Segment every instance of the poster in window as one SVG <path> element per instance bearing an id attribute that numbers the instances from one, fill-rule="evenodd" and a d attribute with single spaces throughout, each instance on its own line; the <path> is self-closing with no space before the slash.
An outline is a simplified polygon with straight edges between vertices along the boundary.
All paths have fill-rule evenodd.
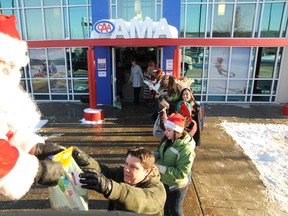
<path id="1" fill-rule="evenodd" d="M 220 48 L 216 47 L 211 49 L 211 53 L 210 74 L 209 74 L 212 79 L 209 83 L 209 93 L 218 93 L 223 94 L 227 92 L 229 94 L 245 94 L 246 82 L 245 80 L 248 78 L 249 70 L 250 48 L 246 47 L 240 48 L 238 47 L 232 48 L 230 56 L 230 48 Z M 227 84 L 228 79 L 230 80 L 228 88 Z M 237 81 L 240 77 L 243 81 Z M 228 66 L 230 61 L 230 67 Z"/>

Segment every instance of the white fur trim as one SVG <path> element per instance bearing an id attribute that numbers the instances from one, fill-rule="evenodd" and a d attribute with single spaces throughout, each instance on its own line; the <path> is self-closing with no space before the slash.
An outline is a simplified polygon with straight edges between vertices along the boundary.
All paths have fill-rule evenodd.
<path id="1" fill-rule="evenodd" d="M 170 128 L 177 132 L 182 133 L 184 129 L 184 128 L 168 120 L 167 120 L 164 125 L 165 126 Z"/>
<path id="2" fill-rule="evenodd" d="M 18 147 L 19 155 L 18 160 L 13 168 L 7 175 L 0 179 L 0 194 L 2 194 L 12 200 L 19 199 L 27 193 L 34 182 L 34 179 L 37 173 L 39 165 L 38 159 L 34 156 L 26 153 L 20 149 Z"/>
<path id="3" fill-rule="evenodd" d="M 45 142 L 43 138 L 31 131 L 27 130 L 20 130 L 22 131 L 17 131 L 9 141 L 9 142 L 12 146 L 19 147 L 26 152 L 30 152 L 30 151 L 36 144 Z"/>
<path id="4" fill-rule="evenodd" d="M 0 32 L 0 48 L 1 46 L 0 55 L 0 59 L 5 61 L 8 63 L 12 63 L 17 66 L 26 66 L 29 60 L 29 59 L 26 53 L 27 51 L 27 43 L 24 41 L 13 38 L 6 34 Z"/>
<path id="5" fill-rule="evenodd" d="M 1 122 L 0 120 L 0 139 L 3 139 L 7 141 L 8 139 L 6 135 L 7 135 L 7 133 L 9 130 L 6 124 Z"/>

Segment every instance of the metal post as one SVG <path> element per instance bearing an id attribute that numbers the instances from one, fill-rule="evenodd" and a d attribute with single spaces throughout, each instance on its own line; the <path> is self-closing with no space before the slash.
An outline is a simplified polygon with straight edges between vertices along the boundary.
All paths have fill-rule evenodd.
<path id="1" fill-rule="evenodd" d="M 88 57 L 88 73 L 89 91 L 89 96 L 90 108 L 92 109 L 96 109 L 97 107 L 96 89 L 96 78 L 95 69 L 94 52 L 93 47 L 89 46 L 87 53 Z"/>
<path id="2" fill-rule="evenodd" d="M 174 50 L 173 57 L 173 75 L 177 80 L 180 76 L 181 66 L 181 48 L 180 50 L 179 46 L 176 46 Z"/>

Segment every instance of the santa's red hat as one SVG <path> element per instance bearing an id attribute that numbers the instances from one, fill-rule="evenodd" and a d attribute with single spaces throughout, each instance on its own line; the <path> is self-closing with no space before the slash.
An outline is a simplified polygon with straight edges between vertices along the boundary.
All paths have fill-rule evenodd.
<path id="1" fill-rule="evenodd" d="M 182 116 L 187 117 L 188 117 L 188 122 L 192 122 L 191 111 L 191 106 L 190 104 L 185 102 L 186 101 L 181 101 L 177 104 L 176 108 L 177 112 L 181 114 Z"/>
<path id="2" fill-rule="evenodd" d="M 9 16 L 2 14 L 0 14 L 0 61 L 4 61 L 8 64 L 19 66 L 25 66 L 28 62 L 28 56 L 26 55 L 27 51 L 27 44 L 26 42 L 21 40 L 21 36 L 17 30 L 16 25 L 17 21 L 15 16 L 13 15 Z"/>
<path id="3" fill-rule="evenodd" d="M 178 114 L 172 113 L 168 118 L 163 126 L 168 127 L 172 129 L 177 132 L 182 133 L 185 127 L 185 118 L 181 115 L 177 113 Z"/>

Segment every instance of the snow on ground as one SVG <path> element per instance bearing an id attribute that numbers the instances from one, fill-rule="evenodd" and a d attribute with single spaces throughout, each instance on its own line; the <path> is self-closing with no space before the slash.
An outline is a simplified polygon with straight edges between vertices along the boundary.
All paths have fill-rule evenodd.
<path id="1" fill-rule="evenodd" d="M 260 177 L 267 188 L 272 198 L 288 213 L 288 126 L 281 124 L 258 124 L 236 123 L 231 123 L 225 122 L 221 124 L 229 135 L 242 147 L 246 155 L 250 157 L 260 173 Z"/>

